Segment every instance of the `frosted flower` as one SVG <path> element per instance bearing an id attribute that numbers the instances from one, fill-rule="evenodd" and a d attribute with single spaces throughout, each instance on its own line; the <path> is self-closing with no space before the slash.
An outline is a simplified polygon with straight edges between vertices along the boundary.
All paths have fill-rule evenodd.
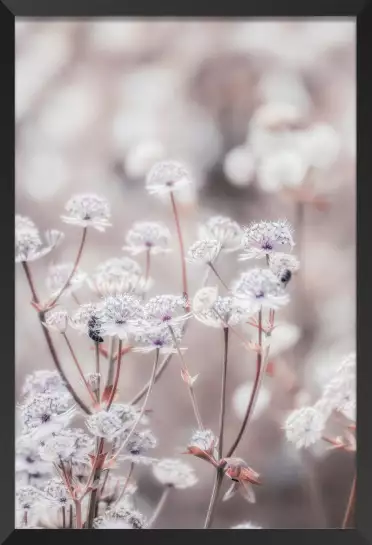
<path id="1" fill-rule="evenodd" d="M 324 389 L 322 399 L 323 403 L 326 403 L 330 410 L 336 410 L 343 413 L 348 419 L 355 421 L 356 419 L 356 376 L 355 353 L 345 358 L 345 359 L 337 370 L 333 377 Z"/>
<path id="2" fill-rule="evenodd" d="M 35 440 L 44 438 L 58 432 L 68 424 L 74 413 L 74 408 L 67 409 L 72 397 L 56 392 L 51 393 L 42 393 L 36 394 L 31 400 L 27 400 L 25 404 L 20 406 L 20 415 L 23 428 L 23 433 L 27 433 Z"/>
<path id="3" fill-rule="evenodd" d="M 272 308 L 276 308 L 289 302 L 289 297 L 273 272 L 268 269 L 255 268 L 241 274 L 240 278 L 236 281 L 233 287 L 233 294 L 237 300 L 237 304 L 246 307 L 249 311 L 253 312 L 265 306 Z"/>
<path id="4" fill-rule="evenodd" d="M 300 186 L 304 181 L 308 168 L 308 164 L 304 159 L 302 155 L 294 150 L 281 150 L 266 157 L 259 165 L 257 172 L 257 179 L 262 189 L 267 192 L 274 192 L 286 187 L 292 188 Z"/>
<path id="5" fill-rule="evenodd" d="M 25 486 L 19 487 L 16 491 L 16 499 L 17 507 L 23 511 L 28 511 L 41 502 L 42 496 L 41 492 L 33 486 Z"/>
<path id="6" fill-rule="evenodd" d="M 269 267 L 272 271 L 278 278 L 282 282 L 286 284 L 291 277 L 292 273 L 299 271 L 300 264 L 298 260 L 294 255 L 279 252 L 269 253 Z"/>
<path id="7" fill-rule="evenodd" d="M 132 529 L 132 526 L 128 523 L 122 520 L 118 519 L 114 519 L 102 516 L 101 516 L 94 519 L 93 524 L 93 529 L 104 530 L 108 530 L 112 529 L 117 530 L 121 530 Z"/>
<path id="8" fill-rule="evenodd" d="M 242 242 L 243 232 L 238 223 L 227 217 L 223 216 L 213 216 L 207 220 L 205 224 L 201 225 L 199 229 L 199 233 L 200 239 L 208 239 L 217 240 L 221 245 L 221 251 L 229 252 L 237 250 L 241 246 Z"/>
<path id="9" fill-rule="evenodd" d="M 47 438 L 43 441 L 39 449 L 40 457 L 44 460 L 51 462 L 58 462 L 58 460 L 78 462 L 89 462 L 88 454 L 94 451 L 94 447 L 93 440 L 80 429 L 65 429 Z"/>
<path id="10" fill-rule="evenodd" d="M 262 527 L 260 526 L 258 526 L 249 522 L 245 522 L 247 523 L 242 523 L 238 525 L 230 527 L 232 528 L 230 529 L 251 529 L 255 530 L 256 529 L 262 529 Z"/>
<path id="11" fill-rule="evenodd" d="M 37 394 L 48 393 L 60 393 L 64 395 L 68 395 L 68 391 L 58 371 L 38 370 L 26 376 L 22 390 L 22 394 L 25 396 L 33 396 Z"/>
<path id="12" fill-rule="evenodd" d="M 116 413 L 112 411 L 101 410 L 97 412 L 90 415 L 86 418 L 86 425 L 89 431 L 96 437 L 100 437 L 112 441 L 116 436 L 120 435 L 123 431 L 123 424 L 121 419 Z"/>
<path id="13" fill-rule="evenodd" d="M 143 317 L 143 308 L 139 300 L 130 294 L 118 294 L 118 295 L 106 297 L 103 303 L 102 312 L 102 331 L 103 335 L 113 336 L 117 336 L 121 339 L 127 339 L 128 334 L 131 330 L 133 322 Z"/>
<path id="14" fill-rule="evenodd" d="M 53 465 L 44 461 L 40 457 L 37 442 L 30 441 L 29 437 L 22 436 L 17 439 L 15 449 L 15 472 L 19 474 L 21 473 L 25 473 L 30 484 L 34 484 L 49 475 L 53 472 Z"/>
<path id="15" fill-rule="evenodd" d="M 129 508 L 126 502 L 120 502 L 120 503 L 111 508 L 106 511 L 105 516 L 110 519 L 117 521 L 125 522 L 129 524 L 132 529 L 140 529 L 146 526 L 147 519 L 138 511 Z"/>
<path id="16" fill-rule="evenodd" d="M 239 187 L 249 186 L 253 179 L 255 172 L 255 159 L 250 149 L 245 146 L 239 146 L 230 150 L 225 157 L 223 166 L 223 170 L 226 177 L 231 183 L 233 185 Z"/>
<path id="17" fill-rule="evenodd" d="M 208 264 L 213 262 L 221 251 L 221 244 L 218 240 L 212 239 L 204 239 L 196 242 L 189 248 L 188 253 L 187 261 L 191 263 L 203 263 Z"/>
<path id="18" fill-rule="evenodd" d="M 134 351 L 146 353 L 156 350 L 163 354 L 167 354 L 176 352 L 175 344 L 173 336 L 168 324 L 166 322 L 159 325 L 156 324 L 146 323 L 137 326 L 137 330 L 134 334 L 134 340 L 138 344 L 134 350 Z M 172 325 L 172 330 L 178 345 L 182 339 L 182 329 L 176 325 Z"/>
<path id="19" fill-rule="evenodd" d="M 157 464 L 153 466 L 153 474 L 160 483 L 166 486 L 172 486 L 178 489 L 185 489 L 195 485 L 197 481 L 197 478 L 192 467 L 178 459 L 163 459 Z"/>
<path id="20" fill-rule="evenodd" d="M 163 224 L 156 222 L 136 222 L 126 235 L 126 245 L 122 248 L 133 255 L 137 255 L 144 252 L 148 252 L 151 254 L 157 254 L 171 251 L 169 247 L 171 236 L 169 229 Z"/>
<path id="21" fill-rule="evenodd" d="M 57 478 L 53 478 L 45 485 L 44 492 L 47 500 L 60 507 L 71 506 L 73 502 L 70 496 L 69 492 L 67 488 L 61 479 Z"/>
<path id="22" fill-rule="evenodd" d="M 93 194 L 80 194 L 72 197 L 65 206 L 66 214 L 61 217 L 63 221 L 69 224 L 85 227 L 92 227 L 102 232 L 112 224 L 109 221 L 111 215 L 108 201 L 100 196 Z"/>
<path id="23" fill-rule="evenodd" d="M 146 188 L 150 194 L 156 194 L 161 195 L 181 189 L 191 184 L 191 179 L 189 174 L 185 167 L 181 163 L 173 161 L 163 161 L 155 164 L 150 171 L 146 180 Z"/>
<path id="24" fill-rule="evenodd" d="M 207 287 L 199 289 L 193 298 L 192 305 L 192 310 L 194 314 L 199 314 L 208 313 L 213 307 L 213 305 L 216 300 L 218 296 L 218 288 L 215 286 L 211 287 Z"/>
<path id="25" fill-rule="evenodd" d="M 46 245 L 43 244 L 39 231 L 34 223 L 29 218 L 19 215 L 15 215 L 15 263 L 33 261 L 42 257 L 43 257 L 49 253 L 62 242 L 64 235 L 62 232 L 55 230 L 50 230 L 45 233 Z"/>
<path id="26" fill-rule="evenodd" d="M 64 309 L 57 310 L 53 310 L 49 311 L 45 314 L 45 320 L 42 324 L 50 330 L 60 333 L 65 333 L 67 329 L 69 320 L 67 311 Z"/>
<path id="27" fill-rule="evenodd" d="M 171 323 L 183 321 L 190 315 L 185 313 L 186 302 L 184 297 L 176 295 L 161 295 L 150 298 L 144 307 L 145 319 L 152 323 L 160 325 L 163 323 Z"/>
<path id="28" fill-rule="evenodd" d="M 122 428 L 124 432 L 130 427 L 135 420 L 138 415 L 139 411 L 140 410 L 128 404 L 119 403 L 115 403 L 111 405 L 110 411 L 119 417 L 122 423 Z M 146 422 L 145 421 L 145 417 L 142 417 L 142 423 Z"/>
<path id="29" fill-rule="evenodd" d="M 239 307 L 235 298 L 230 296 L 226 296 L 224 297 L 218 296 L 209 310 L 205 312 L 200 312 L 194 313 L 194 317 L 199 321 L 208 326 L 215 327 L 224 327 L 237 325 L 243 318 L 247 316 L 247 310 L 241 306 Z"/>
<path id="30" fill-rule="evenodd" d="M 289 223 L 285 220 L 277 220 L 279 221 L 272 222 L 262 221 L 258 223 L 253 222 L 248 227 L 244 229 L 244 239 L 243 237 L 244 253 L 239 257 L 242 259 L 261 258 L 278 251 L 284 244 L 291 248 L 295 245 L 292 237 L 293 229 Z"/>
<path id="31" fill-rule="evenodd" d="M 66 283 L 72 272 L 75 264 L 71 262 L 53 265 L 49 268 L 48 275 L 46 282 L 49 291 L 52 296 L 57 296 L 65 285 L 64 295 L 69 295 L 81 287 L 87 279 L 87 275 L 78 267 L 66 287 Z"/>
<path id="32" fill-rule="evenodd" d="M 287 440 L 294 444 L 298 448 L 306 448 L 318 441 L 322 436 L 325 425 L 325 420 L 324 415 L 320 411 L 313 407 L 309 406 L 294 410 L 285 421 L 284 428 L 286 434 Z"/>

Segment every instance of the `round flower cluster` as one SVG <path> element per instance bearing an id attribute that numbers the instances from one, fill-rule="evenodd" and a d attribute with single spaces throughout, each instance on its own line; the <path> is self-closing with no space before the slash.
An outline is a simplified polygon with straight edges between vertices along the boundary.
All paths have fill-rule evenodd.
<path id="1" fill-rule="evenodd" d="M 213 216 L 200 226 L 199 231 L 199 235 L 202 240 L 208 239 L 217 240 L 221 246 L 221 251 L 226 252 L 234 251 L 241 247 L 242 242 L 243 232 L 238 223 L 227 217 L 223 216 Z"/>
<path id="2" fill-rule="evenodd" d="M 174 161 L 163 161 L 155 164 L 150 171 L 147 177 L 146 184 L 146 188 L 150 194 L 161 195 L 181 189 L 191 184 L 191 179 L 189 174 L 185 167 L 181 163 Z"/>
<path id="3" fill-rule="evenodd" d="M 43 245 L 39 231 L 34 223 L 28 218 L 20 215 L 16 215 L 15 220 L 15 263 L 23 262 L 34 261 L 46 255 L 62 242 L 64 235 L 62 232 L 55 230 L 48 231 L 45 233 L 46 245 Z"/>
<path id="4" fill-rule="evenodd" d="M 289 303 L 289 296 L 285 291 L 283 286 L 273 272 L 268 269 L 255 268 L 241 274 L 240 278 L 234 284 L 232 291 L 238 305 L 242 306 L 253 312 L 257 311 L 262 307 L 276 308 Z"/>
<path id="5" fill-rule="evenodd" d="M 244 252 L 241 256 L 241 259 L 261 258 L 269 255 L 276 251 L 284 245 L 288 245 L 291 249 L 294 245 L 292 234 L 293 234 L 293 229 L 289 223 L 285 220 L 277 220 L 279 221 L 272 222 L 262 221 L 258 223 L 252 223 L 251 225 L 244 229 L 244 236 L 243 238 Z"/>
<path id="6" fill-rule="evenodd" d="M 189 465 L 178 459 L 162 459 L 160 462 L 153 466 L 153 473 L 157 480 L 162 484 L 166 486 L 171 486 L 178 489 L 184 489 L 195 485 L 197 481 L 193 468 Z"/>
<path id="7" fill-rule="evenodd" d="M 112 224 L 109 221 L 111 215 L 108 201 L 100 196 L 93 194 L 79 194 L 72 197 L 65 206 L 66 214 L 62 216 L 62 220 L 67 223 L 85 228 L 92 227 L 102 232 Z"/>
<path id="8" fill-rule="evenodd" d="M 127 251 L 133 255 L 137 255 L 144 252 L 152 255 L 169 252 L 171 251 L 169 247 L 171 237 L 171 233 L 165 225 L 155 222 L 136 222 L 126 235 L 126 244 L 123 248 L 123 250 Z"/>

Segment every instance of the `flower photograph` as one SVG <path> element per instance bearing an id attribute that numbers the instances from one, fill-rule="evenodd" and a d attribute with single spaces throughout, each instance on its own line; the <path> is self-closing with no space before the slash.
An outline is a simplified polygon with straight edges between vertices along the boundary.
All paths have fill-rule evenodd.
<path id="1" fill-rule="evenodd" d="M 346 529 L 355 527 L 356 451 L 356 29 L 354 18 L 269 18 L 263 19 L 151 18 L 17 19 L 15 25 L 15 461 L 15 529 Z"/>

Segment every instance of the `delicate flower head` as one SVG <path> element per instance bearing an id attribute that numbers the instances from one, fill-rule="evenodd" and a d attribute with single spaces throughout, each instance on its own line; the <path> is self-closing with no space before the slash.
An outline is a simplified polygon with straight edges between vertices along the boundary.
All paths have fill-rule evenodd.
<path id="1" fill-rule="evenodd" d="M 16 502 L 19 509 L 23 511 L 27 511 L 39 504 L 42 499 L 42 495 L 40 491 L 36 487 L 32 486 L 23 486 L 16 489 Z"/>
<path id="2" fill-rule="evenodd" d="M 74 413 L 74 408 L 67 409 L 71 400 L 71 396 L 57 392 L 38 393 L 19 408 L 20 410 L 21 421 L 24 429 L 24 433 L 29 433 L 33 439 L 41 439 L 58 432 L 68 424 Z"/>
<path id="3" fill-rule="evenodd" d="M 214 459 L 217 458 L 217 453 L 216 448 L 218 444 L 218 439 L 211 430 L 207 429 L 201 430 L 199 429 L 194 432 L 187 446 L 187 453 L 203 459 L 209 462 L 214 462 Z"/>
<path id="4" fill-rule="evenodd" d="M 123 520 L 110 518 L 105 516 L 101 516 L 95 518 L 93 522 L 93 529 L 104 530 L 111 530 L 109 529 L 119 530 L 134 529 L 131 525 Z"/>
<path id="5" fill-rule="evenodd" d="M 122 248 L 133 255 L 137 255 L 144 252 L 148 252 L 152 254 L 162 253 L 171 251 L 169 247 L 171 236 L 169 229 L 164 225 L 158 222 L 136 222 L 126 235 L 126 245 Z"/>
<path id="6" fill-rule="evenodd" d="M 64 237 L 64 234 L 59 231 L 55 230 L 48 231 L 45 233 L 46 245 L 43 245 L 39 231 L 34 223 L 28 218 L 20 215 L 16 215 L 15 220 L 15 263 L 33 261 L 46 255 L 52 251 L 56 246 L 60 244 Z"/>
<path id="7" fill-rule="evenodd" d="M 269 255 L 269 267 L 272 271 L 278 278 L 282 282 L 287 283 L 286 279 L 291 277 L 292 273 L 299 271 L 300 264 L 297 258 L 293 255 L 280 252 L 274 252 Z"/>
<path id="8" fill-rule="evenodd" d="M 181 189 L 191 184 L 191 179 L 189 174 L 185 167 L 181 163 L 174 161 L 163 161 L 155 164 L 150 171 L 147 177 L 146 183 L 146 187 L 149 193 L 161 195 Z"/>
<path id="9" fill-rule="evenodd" d="M 142 431 L 136 431 L 131 435 L 130 439 L 125 448 L 128 453 L 134 457 L 138 456 L 142 456 L 148 452 L 148 450 L 155 448 L 157 445 L 157 440 L 150 430 L 144 430 Z M 122 439 L 125 441 L 125 434 Z"/>
<path id="10" fill-rule="evenodd" d="M 61 479 L 57 478 L 53 478 L 45 485 L 44 491 L 46 499 L 60 507 L 70 506 L 73 502 L 68 490 L 66 486 Z"/>
<path id="11" fill-rule="evenodd" d="M 45 315 L 45 321 L 43 322 L 44 326 L 51 330 L 62 334 L 66 332 L 68 325 L 69 319 L 67 311 L 64 309 L 55 309 L 48 311 Z"/>
<path id="12" fill-rule="evenodd" d="M 88 283 L 92 290 L 104 297 L 110 295 L 114 295 L 118 293 L 130 292 L 140 294 L 146 291 L 151 286 L 151 281 L 141 276 L 141 268 L 139 264 L 129 257 L 124 256 L 121 258 L 112 258 L 107 260 L 99 265 L 92 277 L 88 278 Z"/>
<path id="13" fill-rule="evenodd" d="M 277 220 L 279 221 L 272 222 L 262 221 L 258 223 L 252 223 L 251 225 L 244 229 L 243 243 L 245 251 L 241 256 L 241 259 L 262 258 L 275 252 L 283 245 L 287 245 L 291 248 L 295 245 L 292 236 L 293 230 L 290 224 L 285 220 Z"/>
<path id="14" fill-rule="evenodd" d="M 106 199 L 94 194 L 80 194 L 72 197 L 65 206 L 66 214 L 62 216 L 62 220 L 67 223 L 83 227 L 92 227 L 102 232 L 112 224 L 109 221 L 111 215 L 108 201 Z"/>
<path id="15" fill-rule="evenodd" d="M 120 521 L 128 523 L 132 529 L 140 529 L 146 526 L 147 519 L 138 511 L 129 508 L 126 502 L 120 502 L 120 503 L 111 508 L 106 511 L 105 515 L 108 519 L 112 519 L 116 521 Z"/>
<path id="16" fill-rule="evenodd" d="M 123 431 L 126 431 L 132 424 L 135 420 L 138 415 L 139 410 L 131 405 L 127 404 L 119 403 L 114 403 L 111 407 L 110 411 L 117 415 L 121 420 L 123 428 Z M 144 421 L 144 418 L 141 420 Z"/>
<path id="17" fill-rule="evenodd" d="M 267 306 L 274 308 L 288 303 L 290 297 L 286 293 L 283 286 L 271 270 L 267 269 L 255 268 L 241 274 L 240 278 L 236 281 L 233 287 L 233 294 L 236 298 L 236 303 L 247 308 L 253 312 L 263 306 Z"/>
<path id="18" fill-rule="evenodd" d="M 134 350 L 138 352 L 142 352 L 146 353 L 154 350 L 158 350 L 163 354 L 176 352 L 175 345 L 180 343 L 182 338 L 182 328 L 177 324 L 172 325 L 171 330 L 167 322 L 159 324 L 155 323 L 154 325 L 150 322 L 143 322 L 138 324 L 135 332 L 134 333 L 134 340 L 138 345 Z"/>
<path id="19" fill-rule="evenodd" d="M 101 330 L 102 303 L 88 303 L 80 305 L 78 309 L 70 318 L 70 326 L 82 333 L 87 334 L 91 337 L 95 334 L 99 335 Z"/>
<path id="20" fill-rule="evenodd" d="M 39 448 L 40 457 L 44 460 L 51 462 L 56 462 L 59 460 L 73 462 L 89 462 L 88 454 L 94 450 L 94 444 L 92 438 L 79 429 L 64 429 L 57 433 L 52 435 L 44 440 Z"/>
<path id="21" fill-rule="evenodd" d="M 162 459 L 160 462 L 153 466 L 153 473 L 157 480 L 162 484 L 168 486 L 172 486 L 178 489 L 184 489 L 195 485 L 197 481 L 197 478 L 192 467 L 179 459 Z"/>
<path id="22" fill-rule="evenodd" d="M 228 252 L 237 250 L 241 246 L 243 234 L 242 230 L 238 223 L 227 217 L 223 216 L 213 216 L 206 221 L 206 223 L 200 226 L 199 233 L 201 239 L 208 239 L 217 240 L 221 245 L 221 251 L 225 251 Z"/>
<path id="23" fill-rule="evenodd" d="M 306 448 L 318 441 L 321 437 L 325 426 L 325 418 L 321 411 L 318 410 L 314 407 L 309 406 L 294 410 L 285 421 L 284 428 L 286 434 L 287 440 L 294 444 L 298 448 Z"/>
<path id="24" fill-rule="evenodd" d="M 118 294 L 118 295 L 106 297 L 103 303 L 101 321 L 102 319 L 102 332 L 104 335 L 117 336 L 121 339 L 126 339 L 134 321 L 143 318 L 143 308 L 139 300 L 131 294 Z"/>
<path id="25" fill-rule="evenodd" d="M 97 412 L 90 415 L 86 418 L 86 425 L 88 429 L 95 437 L 99 437 L 107 439 L 108 441 L 112 441 L 116 436 L 120 435 L 123 431 L 123 424 L 121 419 L 116 413 L 112 411 L 101 410 Z"/>
<path id="26" fill-rule="evenodd" d="M 260 526 L 258 526 L 249 522 L 245 522 L 247 523 L 242 523 L 238 525 L 230 527 L 232 528 L 230 529 L 262 529 L 262 527 Z"/>
<path id="27" fill-rule="evenodd" d="M 22 393 L 25 396 L 33 396 L 37 394 L 58 393 L 65 395 L 69 392 L 68 391 L 58 371 L 38 370 L 31 374 L 27 375 L 24 382 Z"/>
<path id="28" fill-rule="evenodd" d="M 36 441 L 32 442 L 28 436 L 21 436 L 16 440 L 15 452 L 16 456 L 15 463 L 15 470 L 17 474 L 26 474 L 28 482 L 35 485 L 40 481 L 53 472 L 53 465 L 42 460 L 39 454 L 39 446 Z"/>
<path id="29" fill-rule="evenodd" d="M 193 298 L 192 305 L 192 310 L 194 314 L 199 314 L 208 313 L 212 309 L 215 302 L 218 296 L 218 290 L 217 286 L 209 286 L 199 289 Z"/>
<path id="30" fill-rule="evenodd" d="M 356 421 L 356 359 L 355 354 L 351 354 L 343 361 L 330 381 L 325 387 L 323 393 L 321 400 L 325 403 L 330 410 L 336 410 L 342 413 L 351 420 Z"/>
<path id="31" fill-rule="evenodd" d="M 49 271 L 48 270 L 47 285 L 49 291 L 52 296 L 58 295 L 64 287 L 63 295 L 69 295 L 81 287 L 87 279 L 87 274 L 78 267 L 69 281 L 69 278 L 75 265 L 71 262 L 69 262 L 50 266 Z M 66 287 L 66 282 L 70 281 Z"/>
<path id="32" fill-rule="evenodd" d="M 144 312 L 146 320 L 156 323 L 160 325 L 163 323 L 172 323 L 185 320 L 189 316 L 185 312 L 186 301 L 184 297 L 176 295 L 161 295 L 150 298 L 144 307 Z"/>
<path id="33" fill-rule="evenodd" d="M 187 261 L 191 263 L 212 263 L 216 258 L 221 250 L 221 244 L 218 240 L 214 239 L 204 239 L 196 242 L 189 248 L 188 253 Z"/>
<path id="34" fill-rule="evenodd" d="M 237 325 L 247 314 L 247 310 L 243 306 L 239 306 L 236 298 L 229 296 L 221 297 L 223 296 L 218 296 L 209 310 L 205 312 L 195 312 L 194 315 L 197 320 L 208 326 L 215 327 L 224 327 Z"/>

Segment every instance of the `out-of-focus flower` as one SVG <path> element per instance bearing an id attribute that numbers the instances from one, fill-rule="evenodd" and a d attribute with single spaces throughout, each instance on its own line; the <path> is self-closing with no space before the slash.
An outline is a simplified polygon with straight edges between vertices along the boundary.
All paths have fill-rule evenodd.
<path id="1" fill-rule="evenodd" d="M 232 185 L 239 187 L 246 187 L 252 183 L 255 172 L 255 159 L 250 149 L 246 146 L 240 146 L 230 150 L 225 157 L 223 167 L 226 178 L 230 181 Z"/>
<path id="2" fill-rule="evenodd" d="M 283 102 L 269 102 L 259 107 L 255 112 L 252 118 L 251 123 L 252 127 L 259 128 L 270 131 L 279 131 L 297 128 L 302 121 L 302 113 L 299 108 L 292 104 Z"/>
<path id="3" fill-rule="evenodd" d="M 56 506 L 63 507 L 69 506 L 73 503 L 72 499 L 67 488 L 61 479 L 57 478 L 52 478 L 46 485 L 44 489 L 45 499 L 49 500 L 52 504 L 56 504 Z"/>
<path id="4" fill-rule="evenodd" d="M 112 224 L 109 221 L 111 215 L 108 201 L 106 199 L 94 194 L 87 193 L 73 196 L 67 203 L 65 207 L 66 214 L 60 217 L 66 223 L 83 227 L 92 227 L 102 232 Z"/>
<path id="5" fill-rule="evenodd" d="M 259 165 L 257 172 L 257 177 L 260 187 L 267 192 L 274 192 L 286 187 L 292 188 L 300 186 L 304 181 L 308 167 L 308 163 L 306 162 L 301 154 L 294 150 L 282 150 L 265 157 Z"/>
<path id="6" fill-rule="evenodd" d="M 148 430 L 136 431 L 131 434 L 130 440 L 126 445 L 125 450 L 132 456 L 132 460 L 135 461 L 137 457 L 142 457 L 151 449 L 155 448 L 157 445 L 157 440 L 151 431 L 147 429 Z M 126 434 L 125 433 L 122 438 L 124 442 L 126 438 Z"/>
<path id="7" fill-rule="evenodd" d="M 128 523 L 119 519 L 114 519 L 107 517 L 101 516 L 94 519 L 93 524 L 93 529 L 104 530 L 112 529 L 116 530 L 120 530 L 133 529 L 133 527 Z"/>
<path id="8" fill-rule="evenodd" d="M 295 346 L 299 340 L 301 335 L 301 330 L 297 325 L 284 322 L 276 323 L 275 327 L 271 333 L 270 337 L 267 342 L 270 347 L 270 357 L 275 357 Z"/>
<path id="9" fill-rule="evenodd" d="M 253 312 L 260 309 L 262 305 L 264 307 L 276 308 L 289 303 L 289 297 L 275 275 L 268 269 L 263 269 L 255 268 L 241 274 L 240 278 L 234 283 L 232 291 L 237 300 L 235 304 L 245 307 L 248 311 Z"/>
<path id="10" fill-rule="evenodd" d="M 80 288 L 83 285 L 87 278 L 87 274 L 78 267 L 69 281 L 69 279 L 74 267 L 74 263 L 67 263 L 52 265 L 49 269 L 46 282 L 49 291 L 52 296 L 58 295 L 63 287 L 64 289 L 64 294 L 69 295 Z M 67 286 L 66 285 L 67 279 L 69 282 Z"/>
<path id="11" fill-rule="evenodd" d="M 304 136 L 300 141 L 301 150 L 309 165 L 321 169 L 330 167 L 336 160 L 340 151 L 340 139 L 337 133 L 333 127 L 325 123 L 316 123 L 309 128 L 304 134 Z"/>
<path id="12" fill-rule="evenodd" d="M 230 529 L 251 529 L 255 530 L 256 529 L 262 529 L 262 527 L 260 526 L 258 526 L 249 522 L 245 522 L 247 523 L 242 523 L 238 525 L 230 527 L 232 528 Z"/>
<path id="13" fill-rule="evenodd" d="M 16 474 L 26 474 L 28 482 L 36 486 L 41 481 L 53 472 L 53 468 L 52 464 L 42 460 L 39 454 L 39 445 L 37 441 L 31 441 L 28 436 L 21 436 L 16 440 L 15 451 L 15 470 Z"/>
<path id="14" fill-rule="evenodd" d="M 235 391 L 233 395 L 232 402 L 233 407 L 236 413 L 239 418 L 244 418 L 249 403 L 250 397 L 252 393 L 254 385 L 253 381 L 249 381 L 239 386 Z M 263 385 L 260 389 L 260 394 L 254 407 L 252 418 L 257 419 L 262 413 L 266 408 L 270 402 L 271 394 L 269 389 Z"/>
<path id="15" fill-rule="evenodd" d="M 133 351 L 147 353 L 158 349 L 160 354 L 165 354 L 173 353 L 177 352 L 176 343 L 179 345 L 182 339 L 182 329 L 176 324 L 172 325 L 170 330 L 169 325 L 165 322 L 161 324 L 156 324 L 154 325 L 150 322 L 143 321 L 138 323 L 135 330 L 133 330 L 134 339 L 137 344 Z"/>
<path id="16" fill-rule="evenodd" d="M 37 394 L 45 393 L 44 394 L 50 393 L 61 394 L 64 396 L 69 393 L 60 375 L 57 371 L 42 370 L 38 370 L 33 373 L 26 376 L 23 387 L 22 392 L 24 396 L 34 397 Z"/>
<path id="17" fill-rule="evenodd" d="M 252 485 L 261 484 L 259 474 L 249 467 L 243 459 L 232 457 L 221 459 L 220 463 L 224 469 L 225 475 L 235 482 L 233 483 L 223 497 L 223 501 L 226 501 L 234 496 L 239 491 L 246 500 L 251 503 L 255 503 L 255 494 Z"/>
<path id="18" fill-rule="evenodd" d="M 242 242 L 243 232 L 238 223 L 227 217 L 223 216 L 213 216 L 200 226 L 199 231 L 199 235 L 202 240 L 208 239 L 217 240 L 221 245 L 221 251 L 224 252 L 236 251 L 241 246 Z"/>
<path id="19" fill-rule="evenodd" d="M 15 263 L 33 261 L 45 256 L 63 241 L 64 235 L 62 232 L 55 230 L 50 230 L 45 233 L 46 245 L 43 245 L 39 231 L 34 223 L 28 218 L 20 215 L 16 215 L 15 220 Z"/>
<path id="20" fill-rule="evenodd" d="M 202 288 L 198 290 L 193 299 L 192 304 L 192 310 L 194 314 L 204 313 L 208 313 L 213 307 L 214 302 L 217 300 L 218 294 L 218 289 L 216 285 L 212 287 L 208 287 Z"/>
<path id="21" fill-rule="evenodd" d="M 341 365 L 339 366 L 330 382 L 325 386 L 321 400 L 322 402 L 328 406 L 330 410 L 336 410 L 342 413 L 351 420 L 356 421 L 356 357 L 354 353 L 345 358 Z"/>
<path id="22" fill-rule="evenodd" d="M 284 428 L 286 434 L 287 440 L 294 444 L 298 448 L 307 448 L 319 440 L 325 427 L 325 418 L 323 413 L 314 407 L 310 406 L 294 410 L 285 421 Z"/>
<path id="23" fill-rule="evenodd" d="M 181 163 L 174 161 L 164 161 L 155 164 L 150 171 L 147 177 L 146 183 L 146 187 L 149 193 L 161 195 L 165 193 L 176 191 L 183 188 L 191 183 L 191 178 L 186 168 Z"/>
<path id="24" fill-rule="evenodd" d="M 126 238 L 126 245 L 122 248 L 133 255 L 137 255 L 143 252 L 149 252 L 153 254 L 163 253 L 172 251 L 169 247 L 171 236 L 170 232 L 166 226 L 157 222 L 136 222 L 128 232 Z"/>
<path id="25" fill-rule="evenodd" d="M 63 429 L 58 433 L 46 438 L 42 443 L 39 449 L 40 456 L 43 460 L 51 462 L 58 462 L 59 460 L 71 462 L 72 463 L 85 462 L 89 462 L 88 454 L 94 451 L 94 444 L 92 438 L 79 429 Z"/>
<path id="26" fill-rule="evenodd" d="M 105 297 L 109 295 L 114 295 L 118 293 L 131 292 L 138 294 L 138 289 L 142 290 L 150 285 L 150 281 L 146 281 L 141 276 L 142 271 L 140 266 L 136 261 L 126 256 L 119 258 L 111 258 L 103 262 L 99 265 L 94 273 L 87 281 L 90 288 L 101 296 Z"/>
<path id="27" fill-rule="evenodd" d="M 207 264 L 213 262 L 221 251 L 221 244 L 218 240 L 212 239 L 204 239 L 196 242 L 189 248 L 187 256 L 187 261 L 191 263 L 203 263 Z"/>
<path id="28" fill-rule="evenodd" d="M 127 153 L 125 160 L 125 168 L 127 175 L 133 178 L 140 178 L 146 175 L 154 164 L 164 158 L 165 154 L 165 149 L 161 142 L 154 140 L 145 140 L 130 148 Z"/>
<path id="29" fill-rule="evenodd" d="M 16 491 L 16 502 L 18 509 L 24 511 L 28 511 L 37 506 L 41 501 L 43 497 L 42 492 L 33 486 L 25 486 L 21 487 L 18 487 Z"/>
<path id="30" fill-rule="evenodd" d="M 62 334 L 66 332 L 68 325 L 69 321 L 68 312 L 64 309 L 57 310 L 53 310 L 49 311 L 45 314 L 45 321 L 43 322 L 44 326 L 51 330 Z"/>
<path id="31" fill-rule="evenodd" d="M 78 309 L 69 319 L 71 327 L 72 327 L 81 333 L 88 334 L 94 333 L 99 334 L 101 322 L 100 319 L 102 312 L 102 303 L 85 303 L 87 304 L 80 305 Z"/>
<path id="32" fill-rule="evenodd" d="M 258 223 L 251 223 L 248 227 L 244 229 L 244 239 L 243 237 L 244 252 L 240 257 L 242 260 L 254 258 L 261 258 L 267 256 L 277 251 L 284 245 L 288 246 L 292 249 L 294 245 L 293 236 L 293 227 L 285 220 L 279 220 L 274 222 L 262 221 Z"/>
<path id="33" fill-rule="evenodd" d="M 97 529 L 109 529 L 118 528 L 117 523 L 124 524 L 128 524 L 131 529 L 140 529 L 145 527 L 147 520 L 140 512 L 129 508 L 126 502 L 120 502 L 120 503 L 111 508 L 106 511 L 103 517 L 99 517 L 99 520 L 95 519 L 94 527 Z"/>
<path id="34" fill-rule="evenodd" d="M 171 486 L 180 489 L 185 489 L 195 485 L 197 481 L 197 478 L 192 467 L 189 465 L 178 459 L 171 459 L 165 458 L 155 465 L 153 467 L 153 474 L 160 483 L 166 486 Z"/>
<path id="35" fill-rule="evenodd" d="M 164 323 L 171 324 L 186 320 L 189 315 L 185 311 L 186 302 L 184 297 L 176 295 L 170 295 L 166 294 L 153 297 L 148 301 L 144 307 L 144 311 L 145 319 L 152 323 L 160 325 Z"/>
<path id="36" fill-rule="evenodd" d="M 128 335 L 135 320 L 143 318 L 144 313 L 143 308 L 139 300 L 131 294 L 120 294 L 106 297 L 103 303 L 102 312 L 100 316 L 102 335 L 117 336 L 121 339 L 127 339 Z"/>
<path id="37" fill-rule="evenodd" d="M 218 295 L 208 311 L 194 312 L 194 318 L 208 326 L 215 327 L 225 327 L 237 325 L 244 317 L 250 314 L 244 306 L 239 306 L 236 298 L 229 296 L 222 297 Z"/>

